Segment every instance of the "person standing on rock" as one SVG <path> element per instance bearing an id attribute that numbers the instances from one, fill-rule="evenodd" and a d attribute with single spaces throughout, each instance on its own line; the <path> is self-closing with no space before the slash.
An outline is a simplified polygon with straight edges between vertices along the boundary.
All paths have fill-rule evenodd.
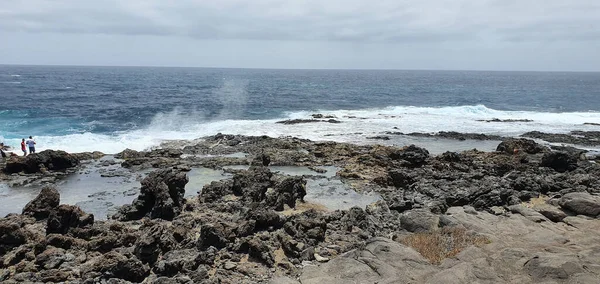
<path id="1" fill-rule="evenodd" d="M 32 136 L 29 136 L 29 138 L 26 142 L 27 146 L 28 144 L 29 152 L 30 154 L 35 153 L 35 145 L 37 143 L 33 140 Z"/>
<path id="2" fill-rule="evenodd" d="M 23 153 L 23 156 L 26 156 L 27 155 L 26 144 L 25 140 L 23 137 L 21 144 L 21 149 Z"/>

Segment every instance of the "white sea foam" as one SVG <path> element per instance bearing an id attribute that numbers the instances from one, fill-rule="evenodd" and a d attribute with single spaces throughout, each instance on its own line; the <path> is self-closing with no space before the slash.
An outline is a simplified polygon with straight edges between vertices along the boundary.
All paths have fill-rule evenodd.
<path id="1" fill-rule="evenodd" d="M 165 113 L 158 113 L 149 125 L 140 129 L 108 135 L 87 133 L 58 136 L 36 136 L 39 150 L 48 149 L 61 149 L 69 152 L 100 151 L 107 153 L 117 153 L 126 148 L 142 150 L 155 146 L 166 140 L 190 140 L 219 133 L 251 135 L 292 136 L 316 140 L 330 140 L 343 142 L 364 143 L 367 137 L 390 131 L 406 133 L 417 132 L 431 133 L 441 131 L 451 131 L 516 136 L 528 131 L 536 130 L 551 133 L 566 133 L 573 130 L 598 130 L 597 126 L 583 124 L 587 122 L 600 123 L 600 112 L 582 112 L 560 113 L 517 111 L 501 111 L 488 108 L 482 105 L 475 106 L 445 107 L 436 108 L 430 107 L 390 107 L 378 109 L 290 112 L 280 119 L 258 120 L 207 120 L 202 113 L 186 113 L 178 109 Z M 342 123 L 305 123 L 289 125 L 275 123 L 280 120 L 309 118 L 315 113 L 334 116 Z M 488 122 L 480 121 L 494 118 L 503 119 L 529 119 L 533 122 Z M 17 146 L 19 141 L 6 141 Z"/>

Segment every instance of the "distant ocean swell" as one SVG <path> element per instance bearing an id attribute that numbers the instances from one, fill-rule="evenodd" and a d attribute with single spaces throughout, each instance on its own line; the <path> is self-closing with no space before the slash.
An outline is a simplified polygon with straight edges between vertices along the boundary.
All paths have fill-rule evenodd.
<path id="1" fill-rule="evenodd" d="M 149 124 L 144 126 L 132 126 L 131 130 L 110 131 L 110 125 L 103 125 L 102 120 L 95 120 L 85 125 L 71 125 L 61 124 L 62 129 L 68 128 L 67 133 L 54 134 L 50 131 L 34 137 L 38 144 L 38 149 L 58 149 L 70 152 L 99 151 L 106 153 L 116 153 L 128 148 L 138 150 L 148 149 L 168 140 L 190 140 L 219 133 L 251 135 L 292 136 L 316 140 L 328 140 L 360 143 L 365 141 L 366 137 L 380 134 L 386 131 L 395 131 L 404 133 L 450 131 L 516 136 L 528 131 L 535 130 L 552 133 L 564 133 L 574 130 L 599 130 L 600 127 L 583 123 L 600 123 L 600 112 L 562 112 L 502 111 L 489 108 L 483 105 L 472 106 L 428 107 L 397 106 L 393 107 L 352 110 L 296 111 L 286 113 L 280 117 L 258 120 L 234 120 L 223 117 L 208 119 L 200 113 L 188 113 L 179 108 L 155 115 Z M 288 125 L 275 122 L 289 119 L 308 119 L 315 113 L 335 116 L 341 123 L 309 123 Z M 19 145 L 21 137 L 3 130 L 0 134 L 8 145 L 15 147 Z M 11 112 L 0 112 L 0 121 L 27 124 L 27 121 L 18 121 Z M 486 122 L 481 120 L 496 119 L 528 119 L 532 122 Z M 89 129 L 101 129 L 104 131 L 94 131 Z"/>

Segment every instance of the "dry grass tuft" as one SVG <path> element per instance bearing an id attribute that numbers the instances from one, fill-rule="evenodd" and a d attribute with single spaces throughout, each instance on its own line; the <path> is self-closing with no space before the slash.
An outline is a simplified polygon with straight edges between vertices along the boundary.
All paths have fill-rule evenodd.
<path id="1" fill-rule="evenodd" d="M 545 205 L 549 199 L 549 197 L 544 195 L 539 195 L 538 197 L 534 198 L 531 199 L 527 202 L 522 203 L 522 205 L 527 206 L 525 207 L 533 208 Z"/>
<path id="2" fill-rule="evenodd" d="M 483 236 L 476 235 L 468 232 L 465 228 L 455 227 L 450 228 L 446 227 L 439 230 L 421 233 L 416 233 L 401 240 L 400 242 L 405 245 L 412 247 L 433 264 L 439 264 L 446 258 L 455 256 L 464 249 L 472 245 L 479 247 L 491 243 L 489 239 Z"/>

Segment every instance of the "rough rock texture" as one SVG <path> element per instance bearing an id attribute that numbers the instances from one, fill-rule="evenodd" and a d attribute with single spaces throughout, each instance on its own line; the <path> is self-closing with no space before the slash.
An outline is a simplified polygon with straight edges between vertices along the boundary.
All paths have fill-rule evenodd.
<path id="1" fill-rule="evenodd" d="M 70 205 L 60 205 L 56 210 L 52 211 L 48 217 L 47 223 L 46 234 L 66 234 L 72 228 L 81 228 L 93 225 L 94 221 L 94 217 L 93 214 L 87 214 L 80 209 L 79 207 Z"/>
<path id="2" fill-rule="evenodd" d="M 406 134 L 397 132 L 385 132 L 386 134 L 405 135 L 419 137 L 438 137 L 448 139 L 458 140 L 462 141 L 467 140 L 502 140 L 503 137 L 495 135 L 490 135 L 475 133 L 461 133 L 453 131 L 441 131 L 433 134 L 429 133 L 410 133 Z"/>
<path id="3" fill-rule="evenodd" d="M 24 228 L 28 221 L 27 219 L 21 218 L 17 216 L 12 216 L 0 219 L 0 255 L 2 255 L 9 251 L 13 248 L 25 244 L 27 240 L 27 232 Z"/>
<path id="4" fill-rule="evenodd" d="M 422 210 L 413 210 L 402 214 L 400 218 L 402 228 L 410 232 L 423 232 L 435 230 L 438 228 L 440 219 L 439 216 L 435 215 L 428 211 Z"/>
<path id="5" fill-rule="evenodd" d="M 475 215 L 462 208 L 454 207 L 449 209 L 448 213 L 459 225 L 486 235 L 490 238 L 490 243 L 480 248 L 476 247 L 467 248 L 454 257 L 447 259 L 440 265 L 433 265 L 413 249 L 385 238 L 376 238 L 366 241 L 365 246 L 344 254 L 324 264 L 305 267 L 298 280 L 288 277 L 274 278 L 270 283 L 274 284 L 303 283 L 435 283 L 595 283 L 600 275 L 600 267 L 596 258 L 600 255 L 600 247 L 597 242 L 600 238 L 597 234 L 600 230 L 600 223 L 592 220 L 580 220 L 579 224 L 580 228 L 575 229 L 563 223 L 551 223 L 541 226 L 521 215 L 497 216 L 483 212 Z M 577 246 L 570 245 L 571 242 L 578 242 Z"/>
<path id="6" fill-rule="evenodd" d="M 516 152 L 522 151 L 529 154 L 535 154 L 543 152 L 548 151 L 548 148 L 542 146 L 534 142 L 533 140 L 521 138 L 518 139 L 512 138 L 509 139 L 505 140 L 499 144 L 496 150 L 500 152 L 504 152 L 508 154 L 514 154 L 516 150 Z"/>
<path id="7" fill-rule="evenodd" d="M 550 152 L 544 154 L 541 161 L 540 166 L 547 167 L 551 168 L 559 172 L 571 171 L 576 169 L 578 167 L 577 163 L 578 157 L 565 152 Z"/>
<path id="8" fill-rule="evenodd" d="M 265 283 L 272 280 L 276 283 L 508 283 L 595 283 L 600 274 L 600 231 L 596 207 L 600 186 L 600 166 L 592 160 L 579 160 L 575 169 L 563 172 L 540 165 L 547 150 L 540 145 L 525 143 L 533 148 L 542 147 L 540 153 L 467 151 L 445 153 L 435 156 L 416 146 L 398 147 L 309 141 L 295 138 L 250 137 L 220 134 L 195 141 L 177 141 L 168 148 L 125 154 L 122 165 L 129 172 L 157 168 L 143 180 L 141 194 L 134 203 L 121 209 L 122 220 L 95 221 L 75 206 L 61 205 L 50 211 L 48 220 L 37 221 L 34 217 L 14 214 L 0 220 L 0 282 L 133 283 Z M 186 185 L 185 172 L 198 166 L 220 169 L 228 165 L 247 165 L 249 170 L 225 169 L 227 176 L 202 188 L 188 188 L 200 194 L 183 200 L 183 189 Z M 302 200 L 307 193 L 314 199 L 314 189 L 328 194 L 331 183 L 336 186 L 333 197 L 372 194 L 378 201 L 366 206 L 343 205 L 348 209 L 332 211 L 318 204 Z M 290 176 L 268 169 L 265 156 L 269 166 L 304 166 L 313 171 L 301 176 Z M 84 166 L 118 167 L 120 161 L 94 161 Z M 0 175 L 6 182 L 15 182 L 26 176 L 46 177 L 39 175 Z M 323 168 L 337 168 L 337 173 L 315 170 Z"/>
<path id="9" fill-rule="evenodd" d="M 558 202 L 561 207 L 568 210 L 578 214 L 594 217 L 600 215 L 600 196 L 593 196 L 587 193 L 579 192 L 569 193 L 563 196 Z"/>
<path id="10" fill-rule="evenodd" d="M 32 154 L 25 157 L 12 157 L 6 164 L 4 171 L 7 173 L 16 173 L 20 172 L 31 173 L 37 173 L 45 170 L 60 171 L 77 166 L 79 164 L 79 160 L 75 156 L 63 151 L 46 150 L 41 152 Z"/>
<path id="11" fill-rule="evenodd" d="M 158 170 L 151 173 L 143 180 L 139 196 L 135 199 L 131 205 L 127 205 L 121 208 L 112 218 L 122 220 L 136 220 L 144 217 L 159 218 L 167 220 L 171 220 L 176 216 L 180 214 L 184 204 L 185 185 L 189 182 L 186 172 L 178 169 L 172 168 L 170 169 Z"/>
<path id="12" fill-rule="evenodd" d="M 51 186 L 44 186 L 36 198 L 29 202 L 23 209 L 22 214 L 24 215 L 31 216 L 39 220 L 46 219 L 52 212 L 56 210 L 59 205 L 60 201 L 60 195 L 58 191 L 55 187 Z"/>
<path id="13" fill-rule="evenodd" d="M 600 131 L 573 131 L 568 134 L 561 134 L 545 133 L 537 131 L 533 131 L 525 133 L 521 136 L 526 137 L 541 139 L 549 142 L 560 143 L 565 143 L 578 145 L 582 145 L 595 146 L 600 145 Z"/>

